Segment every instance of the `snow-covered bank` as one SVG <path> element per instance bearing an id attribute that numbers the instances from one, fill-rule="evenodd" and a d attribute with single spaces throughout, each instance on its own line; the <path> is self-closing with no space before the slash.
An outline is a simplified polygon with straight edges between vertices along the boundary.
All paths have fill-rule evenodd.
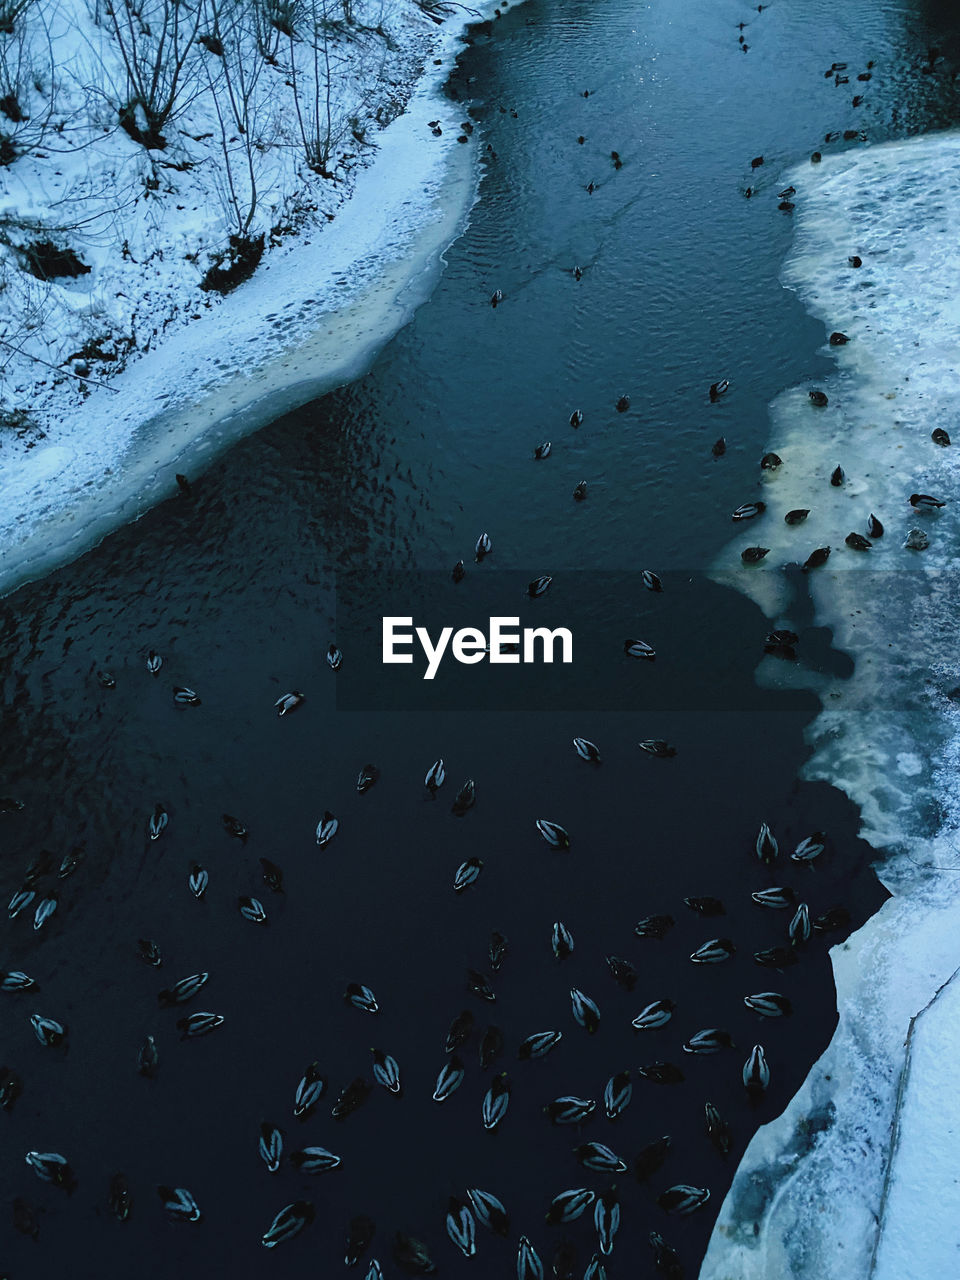
<path id="1" fill-rule="evenodd" d="M 873 1280 L 899 1280 L 915 1271 L 919 1262 L 927 1274 L 945 1276 L 955 1273 L 960 1249 L 960 1181 L 956 1176 L 956 1153 L 960 1132 L 960 1094 L 956 1087 L 956 1040 L 960 1017 L 960 985 L 955 974 L 912 1023 L 892 1156 L 893 1176 L 881 1214 L 882 1227 L 874 1260 Z"/>
<path id="2" fill-rule="evenodd" d="M 404 4 L 408 71 L 421 73 L 404 111 L 379 136 L 372 161 L 350 173 L 351 192 L 333 217 L 301 220 L 298 231 L 267 253 L 253 277 L 227 296 L 192 313 L 199 273 L 188 263 L 164 283 L 163 298 L 176 312 L 166 329 L 103 386 L 101 376 L 77 395 L 77 384 L 63 379 L 38 387 L 35 361 L 8 362 L 5 377 L 26 380 L 27 399 L 6 400 L 8 407 L 40 411 L 44 437 L 18 439 L 7 429 L 0 450 L 0 590 L 7 590 L 86 549 L 175 489 L 174 472 L 192 472 L 233 438 L 357 375 L 430 292 L 445 248 L 461 229 L 476 188 L 475 142 L 457 145 L 464 108 L 448 101 L 441 92 L 466 21 L 477 13 L 458 9 L 439 28 L 411 4 Z M 107 267 L 74 281 L 33 283 L 49 294 L 50 308 L 88 314 L 111 278 Z M 40 333 L 51 358 L 62 358 L 63 328 L 53 317 Z M 2 173 L 9 193 L 17 163 Z M 115 146 L 134 147 L 126 136 Z M 32 196 L 38 210 L 40 186 Z"/>
<path id="3" fill-rule="evenodd" d="M 834 1039 L 782 1116 L 754 1135 L 721 1212 L 701 1274 L 702 1280 L 771 1280 L 786 1276 L 863 1280 L 875 1269 L 882 1278 L 945 1274 L 933 1253 L 943 1245 L 913 1213 L 910 1186 L 921 1150 L 927 1150 L 932 1182 L 944 1176 L 937 1131 L 946 1081 L 955 1097 L 960 1090 L 956 1035 L 944 1012 L 930 1012 L 932 1036 L 947 1028 L 935 1073 L 929 1069 L 929 1033 L 903 1087 L 897 1155 L 889 1163 L 910 1022 L 960 966 L 960 810 L 955 783 L 960 751 L 958 628 L 960 621 L 956 400 L 960 304 L 955 286 L 960 264 L 960 136 L 951 132 L 855 152 L 794 171 L 788 178 L 797 188 L 798 236 L 784 278 L 827 329 L 849 335 L 849 344 L 833 346 L 838 370 L 823 382 L 786 391 L 773 405 L 771 446 L 784 465 L 762 477 L 766 514 L 723 552 L 715 573 L 746 591 L 781 625 L 791 625 L 793 582 L 779 566 L 803 561 L 817 547 L 832 547 L 829 563 L 799 580 L 809 588 L 816 624 L 831 627 L 835 644 L 857 660 L 853 678 L 839 682 L 769 661 L 762 678 L 813 684 L 825 707 L 808 732 L 813 754 L 804 775 L 837 785 L 861 806 L 864 838 L 890 853 L 878 873 L 894 896 L 864 928 L 832 953 L 838 993 L 839 1025 Z M 848 533 L 866 534 L 871 512 L 886 526 L 867 552 L 845 545 Z M 751 541 L 771 548 L 765 562 L 748 573 L 739 565 L 739 552 Z M 948 502 L 939 512 L 915 510 L 907 499 L 920 492 Z M 927 536 L 923 551 L 903 545 L 915 527 Z M 808 399 L 811 388 L 826 391 L 829 405 L 819 409 Z M 784 514 L 809 507 L 806 522 L 787 526 Z M 930 438 L 937 427 L 955 436 L 946 447 Z M 845 474 L 841 485 L 829 481 L 838 464 Z M 927 1209 L 943 1221 L 944 1204 Z"/>

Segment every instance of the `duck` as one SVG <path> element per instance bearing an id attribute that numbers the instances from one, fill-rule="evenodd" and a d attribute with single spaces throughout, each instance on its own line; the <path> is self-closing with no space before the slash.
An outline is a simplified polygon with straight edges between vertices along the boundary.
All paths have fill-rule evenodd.
<path id="1" fill-rule="evenodd" d="M 845 544 L 853 550 L 862 551 L 869 551 L 872 547 L 872 543 L 866 538 L 855 532 L 850 532 L 845 539 Z"/>
<path id="2" fill-rule="evenodd" d="M 825 546 L 816 549 L 809 555 L 802 567 L 803 572 L 808 572 L 825 564 L 831 552 L 830 546 Z"/>
<path id="3" fill-rule="evenodd" d="M 662 1166 L 669 1152 L 672 1142 L 671 1135 L 662 1135 L 661 1137 L 643 1147 L 634 1160 L 634 1173 L 637 1181 L 644 1182 Z"/>
<path id="4" fill-rule="evenodd" d="M 742 504 L 736 508 L 732 514 L 733 521 L 740 521 L 753 518 L 764 513 L 766 509 L 766 504 L 762 501 Z"/>
<path id="5" fill-rule="evenodd" d="M 238 908 L 242 917 L 256 924 L 265 924 L 269 921 L 267 914 L 262 904 L 258 899 L 244 895 L 238 897 Z"/>
<path id="6" fill-rule="evenodd" d="M 475 1188 L 468 1188 L 465 1193 L 478 1221 L 485 1227 L 497 1234 L 505 1237 L 509 1235 L 510 1226 L 509 1217 L 504 1206 L 497 1196 L 492 1193 Z"/>
<path id="7" fill-rule="evenodd" d="M 347 984 L 344 995 L 344 1000 L 359 1010 L 375 1015 L 379 1010 L 379 1005 L 373 992 L 368 986 L 354 982 Z"/>
<path id="8" fill-rule="evenodd" d="M 161 804 L 157 804 L 153 813 L 148 821 L 148 830 L 151 841 L 156 841 L 168 825 L 169 819 L 167 812 Z"/>
<path id="9" fill-rule="evenodd" d="M 305 1120 L 315 1108 L 326 1087 L 326 1081 L 320 1071 L 318 1063 L 314 1060 L 305 1070 L 295 1092 L 293 1115 L 300 1120 Z"/>
<path id="10" fill-rule="evenodd" d="M 371 762 L 363 765 L 358 774 L 356 786 L 358 794 L 364 794 L 374 786 L 379 779 L 380 775 L 379 768 Z"/>
<path id="11" fill-rule="evenodd" d="M 259 1153 L 267 1167 L 269 1172 L 274 1173 L 279 1170 L 282 1158 L 283 1144 L 282 1131 L 275 1126 L 267 1122 L 261 1122 L 258 1147 Z"/>
<path id="12" fill-rule="evenodd" d="M 202 898 L 209 884 L 209 872 L 199 864 L 194 863 L 192 867 L 188 880 L 191 891 L 197 899 Z"/>
<path id="13" fill-rule="evenodd" d="M 749 1094 L 757 1095 L 765 1091 L 769 1084 L 770 1078 L 770 1072 L 763 1047 L 759 1045 L 754 1045 L 748 1058 L 744 1065 L 742 1073 L 743 1083 Z"/>
<path id="14" fill-rule="evenodd" d="M 585 1099 L 570 1095 L 566 1095 L 553 1100 L 542 1109 L 554 1125 L 579 1124 L 589 1116 L 596 1109 L 596 1101 L 592 1099 Z"/>
<path id="15" fill-rule="evenodd" d="M 449 1063 L 445 1064 L 438 1075 L 432 1097 L 435 1102 L 442 1103 L 462 1084 L 465 1073 L 465 1068 L 460 1058 L 455 1053 L 451 1058 Z"/>
<path id="16" fill-rule="evenodd" d="M 274 706 L 277 711 L 278 716 L 282 717 L 297 709 L 303 702 L 306 696 L 300 691 L 294 690 L 282 695 L 276 701 Z"/>
<path id="17" fill-rule="evenodd" d="M 225 813 L 221 815 L 221 822 L 223 827 L 227 834 L 237 839 L 246 840 L 249 833 L 244 823 L 234 816 Z"/>
<path id="18" fill-rule="evenodd" d="M 339 828 L 339 821 L 329 810 L 325 810 L 316 827 L 315 835 L 318 847 L 324 847 L 334 838 Z"/>

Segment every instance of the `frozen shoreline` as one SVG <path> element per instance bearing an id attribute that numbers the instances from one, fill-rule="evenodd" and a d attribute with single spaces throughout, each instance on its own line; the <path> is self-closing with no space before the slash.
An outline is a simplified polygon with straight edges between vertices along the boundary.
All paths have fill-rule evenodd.
<path id="1" fill-rule="evenodd" d="M 942 1221 L 956 1167 L 939 1136 L 945 1086 L 958 1095 L 957 1032 L 945 1015 L 957 1002 L 953 989 L 917 1023 L 916 1062 L 900 1088 L 910 1025 L 960 966 L 960 808 L 954 796 L 960 725 L 950 692 L 957 684 L 955 571 L 960 567 L 956 515 L 956 449 L 931 442 L 932 428 L 955 429 L 955 345 L 960 315 L 951 287 L 960 212 L 960 137 L 952 131 L 858 151 L 789 174 L 798 191 L 798 236 L 783 277 L 827 328 L 849 334 L 850 344 L 834 348 L 838 370 L 819 385 L 830 396 L 827 410 L 812 409 L 804 386 L 783 393 L 773 405 L 771 447 L 784 457 L 783 469 L 763 479 L 768 511 L 761 529 L 772 569 L 744 575 L 737 565 L 743 538 L 724 550 L 715 574 L 750 594 L 779 625 L 790 625 L 790 594 L 779 564 L 802 561 L 815 546 L 832 545 L 830 564 L 807 575 L 817 624 L 831 627 L 835 645 L 856 658 L 856 674 L 844 683 L 762 667 L 762 679 L 815 684 L 825 706 L 807 734 L 814 753 L 803 774 L 838 786 L 861 807 L 863 838 L 890 852 L 877 874 L 894 896 L 859 932 L 832 951 L 840 1021 L 833 1039 L 784 1113 L 754 1135 L 719 1215 L 700 1280 L 772 1280 L 787 1276 L 842 1280 L 944 1274 L 943 1256 L 957 1250 L 929 1225 Z M 887 526 L 868 554 L 844 547 L 846 532 L 864 532 L 871 511 Z M 912 492 L 936 494 L 949 502 L 939 514 L 917 514 L 906 500 Z M 903 546 L 908 531 L 919 526 L 930 541 L 920 553 Z M 807 522 L 790 528 L 781 515 L 795 506 L 812 509 Z M 831 487 L 829 477 L 838 463 L 847 474 L 843 486 Z M 863 257 L 860 271 L 845 266 L 851 253 Z M 899 1113 L 899 1139 L 891 1162 L 894 1122 Z M 915 1210 L 926 1204 L 926 1226 Z"/>
<path id="2" fill-rule="evenodd" d="M 109 387 L 93 386 L 84 403 L 67 406 L 33 448 L 9 443 L 0 453 L 0 485 L 5 499 L 0 517 L 0 593 L 5 593 L 90 549 L 117 527 L 135 518 L 176 490 L 174 472 L 194 473 L 231 441 L 336 386 L 356 378 L 433 289 L 444 251 L 463 228 L 477 186 L 476 142 L 456 144 L 464 108 L 441 94 L 466 26 L 483 16 L 473 11 L 451 17 L 431 35 L 428 63 L 402 114 L 378 136 L 376 155 L 357 174 L 352 192 L 328 226 L 308 228 L 266 257 L 252 278 L 198 318 L 175 329 L 111 380 Z M 427 121 L 439 120 L 443 137 L 435 137 Z"/>

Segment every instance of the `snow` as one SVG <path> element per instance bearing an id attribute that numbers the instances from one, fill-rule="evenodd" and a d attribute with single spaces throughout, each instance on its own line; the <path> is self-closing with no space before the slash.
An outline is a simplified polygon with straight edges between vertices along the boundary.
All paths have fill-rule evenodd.
<path id="1" fill-rule="evenodd" d="M 3 376 L 4 408 L 27 410 L 41 430 L 0 429 L 0 592 L 92 547 L 109 532 L 175 490 L 174 473 L 194 471 L 237 436 L 356 376 L 429 293 L 442 264 L 442 252 L 462 227 L 476 190 L 476 143 L 457 144 L 465 109 L 441 95 L 467 18 L 480 15 L 457 8 L 440 28 L 410 0 L 354 4 L 355 24 L 374 23 L 389 34 L 380 62 L 372 66 L 367 42 L 351 63 L 349 47 L 335 82 L 339 95 L 332 112 L 343 116 L 363 97 L 369 113 L 356 132 L 374 131 L 376 112 L 397 115 L 372 144 L 341 146 L 334 182 L 306 171 L 287 122 L 277 123 L 261 162 L 254 232 L 283 224 L 252 278 L 224 298 L 199 290 L 208 251 L 221 246 L 230 230 L 229 211 L 221 197 L 224 167 L 213 140 L 193 140 L 216 127 L 209 91 L 192 101 L 176 127 L 187 139 L 150 153 L 117 128 L 93 138 L 104 105 L 81 102 L 79 90 L 110 58 L 109 33 L 93 23 L 81 0 L 63 0 L 46 11 L 55 64 L 70 67 L 73 78 L 57 97 L 69 130 L 89 144 L 54 160 L 47 144 L 0 170 L 0 227 L 32 220 L 50 228 L 68 205 L 78 227 L 66 239 L 92 271 L 75 279 L 37 280 L 21 268 L 21 257 L 0 242 L 0 337 L 8 344 Z M 68 378 L 62 370 L 90 338 L 119 359 L 88 359 L 90 382 Z M 194 166 L 185 172 L 163 170 L 163 192 L 126 201 L 122 193 L 179 158 Z M 276 86 L 262 91 L 261 114 L 276 106 Z"/>
<path id="2" fill-rule="evenodd" d="M 903 1095 L 894 1147 L 893 1172 L 882 1217 L 883 1224 L 874 1261 L 873 1280 L 900 1280 L 915 1273 L 919 1260 L 918 1242 L 922 1241 L 922 1265 L 927 1275 L 946 1276 L 960 1274 L 960 1178 L 957 1173 L 956 1151 L 960 1142 L 960 1094 L 957 1090 L 957 1030 L 960 1025 L 960 983 L 954 975 L 917 1017 L 910 1031 Z"/>
<path id="3" fill-rule="evenodd" d="M 828 566 L 802 578 L 814 606 L 814 624 L 831 627 L 835 646 L 856 658 L 856 672 L 846 681 L 811 672 L 798 675 L 819 692 L 824 708 L 807 732 L 813 753 L 803 775 L 839 786 L 861 807 L 863 836 L 888 856 L 876 869 L 893 896 L 861 930 L 832 952 L 840 1020 L 834 1038 L 784 1113 L 755 1134 L 722 1207 L 700 1280 L 756 1280 L 789 1276 L 834 1280 L 906 1280 L 957 1274 L 960 1196 L 950 1136 L 960 1124 L 960 983 L 949 983 L 960 963 L 960 805 L 955 782 L 960 758 L 960 714 L 949 694 L 960 682 L 956 637 L 960 614 L 956 447 L 940 448 L 929 439 L 934 427 L 954 428 L 960 305 L 954 286 L 960 225 L 960 134 L 949 132 L 856 151 L 786 175 L 797 188 L 798 236 L 783 277 L 830 332 L 840 328 L 852 341 L 832 349 L 837 372 L 819 384 L 831 401 L 824 411 L 810 406 L 806 386 L 787 390 L 771 405 L 773 447 L 785 465 L 761 480 L 771 511 L 763 517 L 762 538 L 772 549 L 764 564 L 745 573 L 738 564 L 741 539 L 723 550 L 715 574 L 752 595 L 778 625 L 791 625 L 793 576 L 780 569 L 822 544 L 834 547 Z M 843 546 L 848 531 L 863 532 L 871 510 L 887 529 L 867 554 Z M 915 513 L 906 500 L 913 491 L 941 495 L 949 504 L 937 515 Z M 914 525 L 929 533 L 930 548 L 918 554 L 901 545 Z M 794 506 L 812 509 L 807 523 L 788 528 L 780 514 Z M 770 683 L 799 678 L 770 661 L 760 673 Z M 828 477 L 839 462 L 848 476 L 842 488 L 831 488 Z M 864 258 L 861 270 L 846 267 L 851 252 Z"/>

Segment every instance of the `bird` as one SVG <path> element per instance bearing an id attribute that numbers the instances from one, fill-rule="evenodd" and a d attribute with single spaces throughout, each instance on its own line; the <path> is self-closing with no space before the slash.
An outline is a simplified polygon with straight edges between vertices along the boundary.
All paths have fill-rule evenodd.
<path id="1" fill-rule="evenodd" d="M 852 549 L 859 551 L 868 551 L 872 548 L 872 543 L 860 534 L 855 532 L 851 532 L 846 536 L 845 541 L 846 545 Z"/>
<path id="2" fill-rule="evenodd" d="M 305 695 L 301 691 L 293 690 L 277 699 L 274 706 L 277 711 L 278 716 L 282 717 L 296 709 L 303 703 Z"/>
<path id="3" fill-rule="evenodd" d="M 831 548 L 828 546 L 815 549 L 808 557 L 802 567 L 804 573 L 819 567 L 825 564 L 831 552 Z"/>

